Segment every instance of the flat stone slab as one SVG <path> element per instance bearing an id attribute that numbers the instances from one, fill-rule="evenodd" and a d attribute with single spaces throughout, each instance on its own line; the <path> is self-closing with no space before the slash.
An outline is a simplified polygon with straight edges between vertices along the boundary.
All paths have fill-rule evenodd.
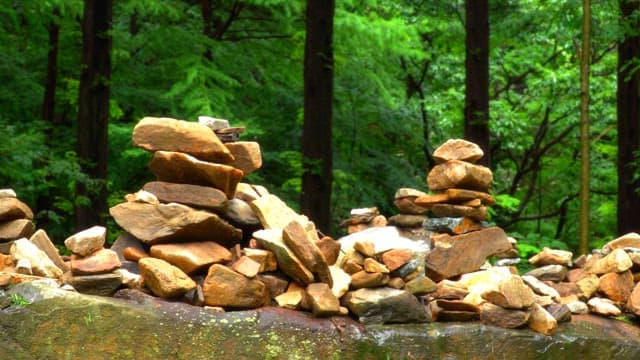
<path id="1" fill-rule="evenodd" d="M 574 315 L 571 322 L 559 324 L 557 331 L 549 337 L 527 329 L 506 329 L 484 325 L 479 322 L 466 322 L 387 325 L 362 325 L 348 317 L 314 318 L 308 313 L 269 307 L 238 312 L 216 313 L 181 303 L 167 302 L 130 290 L 116 294 L 130 300 L 84 295 L 38 285 L 18 284 L 5 295 L 20 294 L 31 303 L 24 307 L 11 306 L 0 312 L 0 348 L 13 359 L 59 358 L 61 353 L 70 358 L 85 358 L 89 354 L 108 354 L 109 358 L 182 358 L 187 359 L 208 358 L 213 354 L 224 354 L 224 358 L 235 359 L 273 358 L 292 359 L 332 358 L 351 359 L 463 358 L 548 359 L 640 359 L 640 328 L 624 322 L 590 315 Z"/>

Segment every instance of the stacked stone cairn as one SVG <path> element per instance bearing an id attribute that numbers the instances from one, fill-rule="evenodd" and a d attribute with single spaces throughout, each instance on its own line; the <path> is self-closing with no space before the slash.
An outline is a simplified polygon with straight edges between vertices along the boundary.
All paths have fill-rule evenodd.
<path id="1" fill-rule="evenodd" d="M 429 173 L 426 180 L 431 194 L 412 189 L 399 189 L 394 202 L 401 213 L 391 217 L 387 227 L 376 208 L 356 209 L 349 224 L 353 231 L 337 241 L 319 233 L 309 219 L 297 213 L 263 187 L 242 182 L 242 178 L 262 166 L 258 143 L 238 141 L 243 128 L 231 128 L 225 120 L 202 117 L 199 124 L 170 118 L 142 118 L 133 131 L 133 144 L 153 153 L 149 166 L 157 178 L 109 210 L 118 225 L 125 230 L 110 249 L 105 249 L 106 228 L 96 226 L 72 235 L 64 241 L 72 256 L 61 256 L 43 229 L 35 231 L 32 212 L 10 189 L 0 190 L 0 288 L 23 281 L 44 281 L 84 293 L 135 299 L 151 295 L 170 301 L 179 301 L 217 311 L 273 306 L 309 311 L 319 317 L 350 314 L 363 323 L 392 323 L 477 320 L 505 328 L 527 327 L 544 334 L 552 334 L 560 322 L 570 320 L 572 314 L 591 313 L 615 317 L 625 312 L 640 317 L 640 235 L 631 233 L 614 240 L 589 255 L 574 259 L 571 252 L 546 248 L 528 260 L 536 268 L 521 276 L 510 262 L 488 263 L 489 257 L 514 257 L 514 244 L 501 228 L 485 224 L 486 208 L 495 202 L 488 192 L 493 179 L 490 170 L 474 163 L 483 156 L 477 145 L 461 140 L 450 140 L 433 153 L 438 163 Z M 0 302 L 2 309 L 11 303 Z"/>
<path id="2" fill-rule="evenodd" d="M 161 298 L 178 299 L 219 311 L 277 305 L 289 308 L 310 310 L 317 316 L 346 314 L 347 310 L 339 305 L 340 286 L 349 286 L 333 280 L 331 268 L 339 252 L 339 244 L 331 238 L 319 236 L 314 224 L 306 217 L 296 213 L 277 197 L 262 187 L 241 182 L 244 176 L 261 167 L 262 159 L 258 143 L 238 140 L 243 128 L 231 128 L 226 120 L 201 117 L 199 123 L 172 119 L 146 117 L 137 124 L 133 132 L 133 144 L 154 153 L 149 165 L 157 180 L 148 183 L 137 193 L 128 195 L 125 202 L 111 208 L 110 212 L 116 223 L 126 231 L 114 244 L 113 249 L 122 254 L 124 267 L 141 275 L 146 290 Z"/>

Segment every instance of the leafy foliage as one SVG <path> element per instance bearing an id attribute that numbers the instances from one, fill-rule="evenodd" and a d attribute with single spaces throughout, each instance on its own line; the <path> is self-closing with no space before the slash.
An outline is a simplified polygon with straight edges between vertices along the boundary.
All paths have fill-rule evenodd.
<path id="1" fill-rule="evenodd" d="M 131 146 L 131 129 L 142 116 L 167 116 L 194 121 L 199 114 L 227 118 L 234 125 L 248 128 L 242 139 L 261 143 L 264 167 L 246 180 L 264 185 L 296 209 L 301 185 L 302 63 L 304 52 L 304 0 L 247 0 L 237 10 L 235 1 L 212 1 L 211 23 L 214 34 L 206 34 L 199 2 L 176 0 L 123 0 L 114 5 L 108 190 L 110 206 L 120 202 L 125 194 L 136 191 L 153 177 L 147 167 L 150 154 Z M 378 0 L 374 1 L 348 0 L 337 3 L 334 37 L 335 59 L 334 144 L 333 235 L 341 235 L 337 225 L 355 207 L 376 206 L 386 215 L 394 215 L 393 194 L 401 186 L 424 190 L 432 150 L 447 139 L 463 136 L 464 79 L 464 7 L 461 1 Z M 491 110 L 493 191 L 498 203 L 491 211 L 491 220 L 519 239 L 523 257 L 545 246 L 573 249 L 577 244 L 578 140 L 578 51 L 581 9 L 568 1 L 509 1 L 491 2 Z M 0 143 L 0 185 L 13 188 L 37 213 L 36 220 L 46 225 L 53 238 L 63 239 L 73 230 L 73 216 L 75 182 L 86 181 L 75 155 L 75 121 L 77 109 L 82 5 L 81 0 L 33 2 L 0 0 L 0 82 L 0 124 L 6 139 Z M 607 0 L 593 4 L 594 29 L 591 88 L 592 174 L 591 246 L 597 246 L 614 235 L 616 205 L 615 46 L 622 30 L 617 24 L 617 1 Z M 40 116 L 49 43 L 48 26 L 52 21 L 60 25 L 55 123 L 44 123 Z M 47 208 L 37 207 L 41 198 L 53 199 Z M 118 233 L 111 227 L 110 240 Z"/>

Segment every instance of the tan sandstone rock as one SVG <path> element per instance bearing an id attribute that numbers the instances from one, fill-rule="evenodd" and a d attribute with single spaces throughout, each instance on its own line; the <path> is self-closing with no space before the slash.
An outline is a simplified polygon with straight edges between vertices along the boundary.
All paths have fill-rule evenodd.
<path id="1" fill-rule="evenodd" d="M 154 154 L 149 164 L 149 167 L 159 181 L 174 183 L 183 183 L 206 186 L 212 186 L 224 192 L 229 199 L 234 197 L 237 185 L 243 177 L 243 172 L 231 166 L 203 161 L 184 153 L 177 152 L 157 151 Z"/>
<path id="2" fill-rule="evenodd" d="M 466 162 L 458 160 L 450 160 L 432 168 L 427 177 L 427 183 L 430 190 L 434 191 L 441 190 L 445 190 L 449 188 L 459 188 L 486 192 L 493 181 L 493 176 L 490 169 L 480 165 L 476 165 Z"/>
<path id="3" fill-rule="evenodd" d="M 241 230 L 235 228 L 215 214 L 207 211 L 193 209 L 187 206 L 175 203 L 154 205 L 150 204 L 133 202 L 125 202 L 110 208 L 110 213 L 118 225 L 145 244 L 150 245 L 175 241 L 204 241 L 213 239 L 222 245 L 229 246 L 233 245 L 241 240 L 242 236 Z"/>
<path id="4" fill-rule="evenodd" d="M 443 163 L 450 160 L 458 160 L 467 161 L 473 163 L 481 158 L 484 154 L 481 148 L 477 144 L 461 139 L 449 139 L 433 151 L 433 156 L 437 163 Z"/>
<path id="5" fill-rule="evenodd" d="M 150 257 L 139 260 L 140 273 L 144 280 L 144 282 L 155 295 L 164 298 L 176 298 L 182 296 L 187 292 L 196 288 L 196 283 L 185 273 L 177 267 L 172 265 L 164 260 Z"/>
<path id="6" fill-rule="evenodd" d="M 250 279 L 242 275 L 223 265 L 215 264 L 211 266 L 202 286 L 206 305 L 236 308 L 254 308 L 262 306 L 267 299 L 268 294 L 266 286 L 262 281 L 255 279 Z"/>
<path id="7" fill-rule="evenodd" d="M 165 203 L 169 203 L 174 202 L 197 208 L 208 209 L 216 212 L 220 212 L 224 211 L 228 199 L 223 191 L 212 187 L 187 184 L 179 184 L 156 181 L 145 183 L 143 189 L 153 194 L 157 197 L 160 202 Z"/>
<path id="8" fill-rule="evenodd" d="M 159 151 L 170 151 L 188 153 L 202 160 L 227 162 L 233 160 L 231 153 L 210 128 L 198 123 L 166 118 L 144 117 L 134 128 L 132 138 L 132 142 L 136 146 L 152 152 Z"/>
<path id="9" fill-rule="evenodd" d="M 162 259 L 179 268 L 187 274 L 193 274 L 205 270 L 211 265 L 217 263 L 223 263 L 231 261 L 232 255 L 230 251 L 216 242 L 210 241 L 204 241 L 200 242 L 177 243 L 167 244 L 157 244 L 150 247 L 150 253 L 153 257 Z"/>

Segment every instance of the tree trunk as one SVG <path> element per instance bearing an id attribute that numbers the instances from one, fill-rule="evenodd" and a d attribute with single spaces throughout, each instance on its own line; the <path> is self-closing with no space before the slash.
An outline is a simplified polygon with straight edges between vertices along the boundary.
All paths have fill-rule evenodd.
<path id="1" fill-rule="evenodd" d="M 107 209 L 107 174 L 108 130 L 111 64 L 110 58 L 111 42 L 112 0 L 85 0 L 82 28 L 83 34 L 83 50 L 79 91 L 77 133 L 77 151 L 81 166 L 89 181 L 78 181 L 76 185 L 76 206 L 75 210 L 76 226 L 78 230 L 98 224 L 105 224 L 105 216 Z"/>
<path id="2" fill-rule="evenodd" d="M 590 190 L 590 153 L 589 144 L 590 140 L 589 135 L 589 90 L 590 68 L 590 46 L 591 12 L 590 0 L 583 0 L 582 43 L 580 57 L 580 132 L 581 156 L 579 218 L 579 254 L 586 254 L 589 246 L 589 220 L 590 208 L 589 204 Z"/>
<path id="3" fill-rule="evenodd" d="M 485 165 L 490 165 L 489 101 L 489 5 L 488 0 L 465 0 L 465 11 L 466 15 L 465 22 L 466 41 L 465 70 L 465 82 L 464 137 L 480 146 L 485 155 L 479 162 Z"/>
<path id="4" fill-rule="evenodd" d="M 640 157 L 638 153 L 640 149 L 640 70 L 636 61 L 640 58 L 640 35 L 636 32 L 640 25 L 637 15 L 640 11 L 640 0 L 620 0 L 620 6 L 622 17 L 622 21 L 627 23 L 622 29 L 632 29 L 635 33 L 626 35 L 618 47 L 617 100 L 618 146 L 618 158 L 617 162 L 618 174 L 617 228 L 619 235 L 634 231 L 640 233 L 640 222 L 638 218 L 640 211 L 640 180 L 634 178 L 634 173 L 639 174 L 638 166 Z M 631 17 L 635 10 L 637 16 Z"/>
<path id="5" fill-rule="evenodd" d="M 49 42 L 45 88 L 42 109 L 42 118 L 45 123 L 45 141 L 50 148 L 52 146 L 54 130 L 56 126 L 55 107 L 57 80 L 57 64 L 59 37 L 59 31 L 60 27 L 58 23 L 60 14 L 59 9 L 55 6 L 52 12 L 52 18 L 48 28 Z M 47 189 L 38 194 L 36 201 L 36 213 L 48 209 L 52 208 L 51 193 Z M 42 228 L 46 228 L 49 220 L 48 216 L 38 217 L 38 225 Z M 47 157 L 41 159 L 41 162 L 36 165 L 46 167 L 49 161 Z"/>
<path id="6" fill-rule="evenodd" d="M 308 0 L 306 14 L 306 35 L 304 65 L 304 120 L 302 138 L 302 163 L 303 167 L 301 201 L 301 212 L 311 218 L 321 230 L 328 231 L 330 226 L 330 213 L 332 182 L 332 114 L 333 86 L 333 62 L 332 39 L 335 0 Z"/>

